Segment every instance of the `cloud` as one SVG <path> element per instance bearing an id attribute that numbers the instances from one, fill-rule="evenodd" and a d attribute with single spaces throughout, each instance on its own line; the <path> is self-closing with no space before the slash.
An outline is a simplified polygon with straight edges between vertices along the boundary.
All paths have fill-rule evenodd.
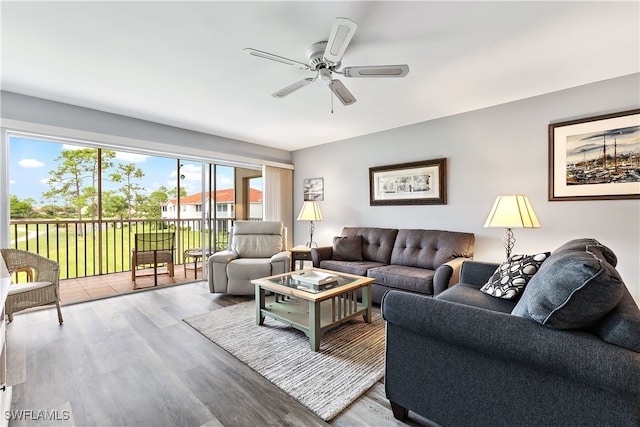
<path id="1" fill-rule="evenodd" d="M 38 168 L 43 167 L 46 165 L 44 163 L 38 160 L 34 159 L 21 159 L 18 163 L 21 167 L 26 168 Z"/>
<path id="2" fill-rule="evenodd" d="M 149 156 L 133 153 L 120 152 L 116 152 L 116 154 L 115 158 L 124 162 L 135 163 L 144 162 Z"/>
<path id="3" fill-rule="evenodd" d="M 224 175 L 219 175 L 221 174 L 217 175 L 217 185 L 220 187 L 233 186 L 233 180 L 230 176 Z"/>

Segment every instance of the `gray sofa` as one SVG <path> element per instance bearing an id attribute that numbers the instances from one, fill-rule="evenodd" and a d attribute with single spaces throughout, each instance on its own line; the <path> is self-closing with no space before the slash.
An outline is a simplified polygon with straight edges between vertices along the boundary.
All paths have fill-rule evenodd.
<path id="1" fill-rule="evenodd" d="M 314 267 L 375 278 L 372 288 L 372 301 L 379 304 L 384 293 L 391 289 L 395 289 L 432 296 L 438 294 L 457 282 L 460 266 L 464 260 L 472 259 L 475 240 L 474 233 L 434 230 L 412 229 L 395 229 L 371 227 L 345 227 L 342 231 L 342 235 L 335 238 L 332 246 L 312 248 L 311 254 Z"/>
<path id="2" fill-rule="evenodd" d="M 396 419 L 405 419 L 409 410 L 443 426 L 640 426 L 640 311 L 615 269 L 615 254 L 594 240 L 581 239 L 565 244 L 544 261 L 525 287 L 520 299 L 510 300 L 491 296 L 480 291 L 499 265 L 468 260 L 461 268 L 460 283 L 434 298 L 394 291 L 387 293 L 382 302 L 383 316 L 387 323 L 385 389 Z"/>

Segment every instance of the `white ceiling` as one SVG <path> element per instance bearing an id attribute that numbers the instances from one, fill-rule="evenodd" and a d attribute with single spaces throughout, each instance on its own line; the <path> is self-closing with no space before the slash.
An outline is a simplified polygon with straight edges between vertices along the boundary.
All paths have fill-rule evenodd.
<path id="1" fill-rule="evenodd" d="M 429 120 L 640 71 L 640 2 L 392 2 L 308 2 L 304 1 L 218 2 L 2 2 L 2 89 L 288 150 L 293 150 Z M 343 66 L 409 63 L 411 73 L 404 79 L 341 79 L 359 101 L 345 108 L 336 98 L 331 115 L 331 91 L 319 80 L 281 100 L 271 97 L 272 93 L 313 73 L 247 55 L 242 49 L 249 46 L 306 63 L 307 46 L 327 38 L 335 16 L 351 17 L 359 27 L 343 59 Z"/>

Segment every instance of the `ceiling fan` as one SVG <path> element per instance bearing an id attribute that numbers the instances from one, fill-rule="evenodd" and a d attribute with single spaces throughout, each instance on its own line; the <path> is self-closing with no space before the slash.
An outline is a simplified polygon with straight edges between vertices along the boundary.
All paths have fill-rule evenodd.
<path id="1" fill-rule="evenodd" d="M 360 66 L 340 68 L 342 58 L 357 28 L 357 23 L 347 18 L 339 17 L 335 19 L 328 41 L 320 41 L 310 46 L 307 51 L 308 64 L 252 48 L 245 48 L 244 51 L 253 56 L 278 62 L 316 73 L 314 77 L 306 78 L 290 85 L 272 94 L 275 98 L 282 98 L 301 88 L 310 84 L 319 78 L 328 82 L 328 86 L 335 96 L 345 105 L 350 105 L 357 101 L 340 80 L 333 78 L 334 73 L 350 78 L 393 77 L 403 77 L 408 74 L 409 68 L 407 64 L 397 65 Z"/>

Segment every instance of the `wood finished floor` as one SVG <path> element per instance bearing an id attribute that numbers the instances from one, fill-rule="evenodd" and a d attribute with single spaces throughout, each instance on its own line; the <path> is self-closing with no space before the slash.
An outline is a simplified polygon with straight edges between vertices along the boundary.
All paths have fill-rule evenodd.
<path id="1" fill-rule="evenodd" d="M 246 301 L 244 298 L 210 294 L 204 281 L 63 306 L 64 325 L 58 325 L 54 309 L 43 309 L 16 314 L 13 322 L 7 324 L 7 344 L 8 384 L 13 386 L 12 411 L 22 411 L 23 417 L 9 420 L 10 426 L 232 426 L 425 426 L 427 421 L 412 413 L 406 425 L 394 419 L 384 393 L 384 385 L 380 382 L 328 424 L 235 358 L 184 323 L 182 318 Z M 38 411 L 48 411 L 60 418 L 55 422 L 37 419 Z"/>

